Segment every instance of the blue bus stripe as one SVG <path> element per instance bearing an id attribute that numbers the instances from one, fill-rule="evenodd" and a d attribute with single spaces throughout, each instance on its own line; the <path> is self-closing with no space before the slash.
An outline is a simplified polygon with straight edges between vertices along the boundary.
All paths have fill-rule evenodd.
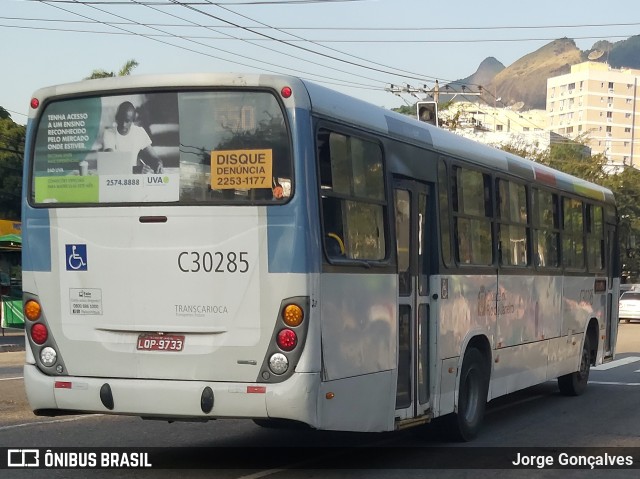
<path id="1" fill-rule="evenodd" d="M 29 172 L 30 162 L 25 157 L 22 186 L 22 230 L 23 234 L 22 243 L 22 267 L 23 271 L 43 271 L 47 272 L 51 271 L 51 248 L 50 221 L 49 210 L 45 208 L 35 209 L 28 205 L 29 180 L 30 176 Z M 33 137 L 35 133 L 33 130 L 34 126 L 33 119 L 29 118 L 27 125 L 27 131 L 25 148 L 25 152 L 31 151 L 31 145 Z"/>
<path id="2" fill-rule="evenodd" d="M 315 189 L 316 179 L 314 143 L 311 134 L 311 120 L 309 112 L 303 109 L 288 110 L 294 142 L 293 149 L 295 161 L 293 189 L 294 194 L 290 202 L 285 205 L 267 206 L 268 258 L 269 273 L 303 273 L 318 272 L 320 268 L 320 256 L 317 252 L 319 248 L 319 223 L 318 219 L 317 194 Z"/>

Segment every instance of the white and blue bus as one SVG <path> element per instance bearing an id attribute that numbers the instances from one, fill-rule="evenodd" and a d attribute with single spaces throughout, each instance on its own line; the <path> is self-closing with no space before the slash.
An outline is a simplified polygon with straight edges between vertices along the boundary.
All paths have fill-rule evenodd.
<path id="1" fill-rule="evenodd" d="M 30 405 L 37 415 L 92 413 L 130 415 L 167 420 L 254 419 L 260 426 L 289 421 L 325 430 L 388 431 L 423 425 L 440 416 L 454 435 L 466 441 L 476 436 L 488 400 L 556 378 L 563 394 L 578 395 L 586 388 L 590 366 L 613 359 L 617 331 L 618 265 L 616 207 L 610 190 L 297 78 L 256 73 L 115 77 L 45 88 L 35 92 L 29 115 L 23 189 L 23 284 L 28 344 L 24 377 Z"/>

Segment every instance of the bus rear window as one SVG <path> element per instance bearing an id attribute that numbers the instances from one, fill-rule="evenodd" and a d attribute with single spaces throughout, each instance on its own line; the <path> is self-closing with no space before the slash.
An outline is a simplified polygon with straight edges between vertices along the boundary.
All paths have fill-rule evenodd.
<path id="1" fill-rule="evenodd" d="M 287 201 L 293 191 L 291 144 L 283 111 L 275 96 L 267 91 L 213 91 L 209 92 L 167 92 L 67 99 L 49 103 L 40 119 L 36 135 L 32 174 L 31 201 L 36 204 L 101 204 L 134 203 L 220 204 L 269 204 Z"/>

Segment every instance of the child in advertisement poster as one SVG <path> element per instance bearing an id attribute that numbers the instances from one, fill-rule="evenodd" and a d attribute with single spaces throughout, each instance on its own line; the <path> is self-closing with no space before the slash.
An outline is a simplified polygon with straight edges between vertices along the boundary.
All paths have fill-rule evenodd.
<path id="1" fill-rule="evenodd" d="M 133 104 L 129 101 L 125 101 L 119 105 L 115 116 L 116 124 L 116 128 L 109 128 L 105 130 L 103 138 L 103 151 L 131 152 L 131 166 L 134 173 L 163 173 L 163 163 L 153 148 L 151 139 L 145 129 L 135 124 L 136 114 L 136 110 Z"/>

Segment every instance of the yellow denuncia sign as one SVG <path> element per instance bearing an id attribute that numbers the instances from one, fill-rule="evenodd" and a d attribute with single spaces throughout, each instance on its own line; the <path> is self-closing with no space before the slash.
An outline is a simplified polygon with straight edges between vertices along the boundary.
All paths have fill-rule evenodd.
<path id="1" fill-rule="evenodd" d="M 273 160 L 272 149 L 252 149 L 248 150 L 211 150 L 211 189 L 245 189 L 272 188 L 272 168 Z"/>

